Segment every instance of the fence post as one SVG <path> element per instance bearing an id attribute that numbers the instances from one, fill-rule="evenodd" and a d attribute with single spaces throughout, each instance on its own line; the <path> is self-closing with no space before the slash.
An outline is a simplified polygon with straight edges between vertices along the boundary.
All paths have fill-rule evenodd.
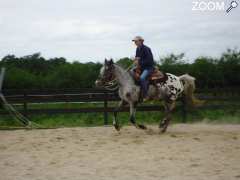
<path id="1" fill-rule="evenodd" d="M 2 89 L 3 83 L 5 72 L 5 68 L 1 68 L 0 77 L 0 94 L 2 94 Z M 4 107 L 2 99 L 0 99 L 0 109 L 2 109 Z"/>
<path id="2" fill-rule="evenodd" d="M 107 97 L 108 99 L 107 94 L 105 91 L 104 96 L 104 125 L 108 125 L 108 109 L 107 111 L 108 105 L 108 101 Z"/>
<path id="3" fill-rule="evenodd" d="M 183 96 L 181 100 L 182 102 L 182 123 L 186 123 L 187 119 L 187 104 L 185 96 Z"/>
<path id="4" fill-rule="evenodd" d="M 27 118 L 28 112 L 27 108 L 28 110 L 27 105 L 27 94 L 25 89 L 24 92 L 24 100 L 23 104 L 24 112 L 23 110 L 24 114 L 23 112 L 24 116 L 26 116 Z"/>
<path id="5" fill-rule="evenodd" d="M 0 94 L 2 91 L 3 82 L 5 73 L 5 68 L 1 68 L 0 79 Z"/>

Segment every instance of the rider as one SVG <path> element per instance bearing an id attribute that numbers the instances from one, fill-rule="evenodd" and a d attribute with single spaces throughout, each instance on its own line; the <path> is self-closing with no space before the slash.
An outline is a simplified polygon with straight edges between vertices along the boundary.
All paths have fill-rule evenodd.
<path id="1" fill-rule="evenodd" d="M 140 83 L 141 87 L 142 95 L 144 101 L 148 99 L 147 97 L 148 85 L 148 76 L 153 72 L 154 68 L 154 62 L 152 53 L 150 48 L 143 44 L 144 40 L 141 36 L 136 36 L 132 41 L 134 42 L 137 47 L 136 51 L 136 55 L 134 61 L 135 64 L 140 66 L 141 70 Z"/>

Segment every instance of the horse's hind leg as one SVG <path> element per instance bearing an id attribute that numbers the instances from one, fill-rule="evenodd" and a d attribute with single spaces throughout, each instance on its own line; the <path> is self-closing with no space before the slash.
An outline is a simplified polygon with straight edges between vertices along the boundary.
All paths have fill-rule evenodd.
<path id="1" fill-rule="evenodd" d="M 144 130 L 148 128 L 145 126 L 146 125 L 136 123 L 136 119 L 135 116 L 136 112 L 136 108 L 137 104 L 135 103 L 130 103 L 130 122 L 137 128 L 144 129 Z"/>
<path id="2" fill-rule="evenodd" d="M 165 100 L 165 115 L 161 122 L 160 121 L 159 128 L 163 129 L 161 131 L 162 133 L 166 132 L 166 131 L 171 119 L 171 115 L 175 107 L 175 103 L 176 103 L 175 101 L 167 102 Z"/>
<path id="3" fill-rule="evenodd" d="M 119 106 L 114 109 L 114 114 L 113 125 L 117 131 L 120 131 L 120 127 L 119 122 L 117 119 L 117 114 L 119 110 L 121 110 L 126 103 L 124 100 L 121 100 L 118 105 Z"/>

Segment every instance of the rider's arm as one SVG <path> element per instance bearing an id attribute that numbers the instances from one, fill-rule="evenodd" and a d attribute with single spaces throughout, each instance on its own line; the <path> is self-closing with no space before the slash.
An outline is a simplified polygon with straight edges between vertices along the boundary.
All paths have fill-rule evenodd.
<path id="1" fill-rule="evenodd" d="M 139 48 L 136 49 L 136 54 L 134 59 L 134 63 L 137 64 L 138 64 L 141 56 Z"/>
<path id="2" fill-rule="evenodd" d="M 143 67 L 149 67 L 154 65 L 153 56 L 150 48 L 144 47 L 143 50 L 143 54 L 142 61 L 141 62 Z"/>

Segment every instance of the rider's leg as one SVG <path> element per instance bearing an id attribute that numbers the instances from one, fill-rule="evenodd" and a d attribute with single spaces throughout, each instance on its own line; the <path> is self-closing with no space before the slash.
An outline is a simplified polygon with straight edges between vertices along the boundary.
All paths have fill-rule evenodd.
<path id="1" fill-rule="evenodd" d="M 150 73 L 151 72 L 147 69 L 145 69 L 142 73 L 140 77 L 140 81 L 141 87 L 143 93 L 143 97 L 144 99 L 147 95 L 148 87 L 148 83 L 147 78 Z"/>
<path id="2" fill-rule="evenodd" d="M 134 68 L 131 68 L 129 72 L 132 77 L 134 77 L 135 72 L 136 68 L 136 66 L 132 67 Z"/>

